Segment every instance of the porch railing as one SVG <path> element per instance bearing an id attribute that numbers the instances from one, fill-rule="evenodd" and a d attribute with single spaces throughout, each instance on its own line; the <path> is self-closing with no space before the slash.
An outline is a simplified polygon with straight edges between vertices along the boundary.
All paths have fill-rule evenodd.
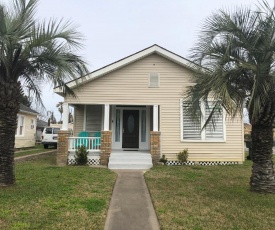
<path id="1" fill-rule="evenodd" d="M 69 137 L 69 151 L 74 151 L 79 147 L 83 145 L 87 148 L 87 151 L 92 152 L 90 151 L 98 152 L 100 151 L 101 139 L 100 137 Z"/>

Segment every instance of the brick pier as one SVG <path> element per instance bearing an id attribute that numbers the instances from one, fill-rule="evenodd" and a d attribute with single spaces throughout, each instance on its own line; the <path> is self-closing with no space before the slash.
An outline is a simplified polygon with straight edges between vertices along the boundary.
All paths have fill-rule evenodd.
<path id="1" fill-rule="evenodd" d="M 68 153 L 68 140 L 70 133 L 70 131 L 66 130 L 60 130 L 58 133 L 58 138 L 57 151 L 56 164 L 59 166 L 63 166 L 67 165 Z"/>
<path id="2" fill-rule="evenodd" d="M 160 138 L 161 132 L 157 131 L 151 131 L 150 134 L 150 151 L 152 158 L 153 164 L 157 164 L 159 162 L 160 158 L 160 152 L 161 142 Z"/>
<path id="3" fill-rule="evenodd" d="M 109 159 L 111 153 L 112 141 L 112 131 L 101 131 L 101 142 L 100 157 L 100 161 L 101 165 L 108 165 Z"/>

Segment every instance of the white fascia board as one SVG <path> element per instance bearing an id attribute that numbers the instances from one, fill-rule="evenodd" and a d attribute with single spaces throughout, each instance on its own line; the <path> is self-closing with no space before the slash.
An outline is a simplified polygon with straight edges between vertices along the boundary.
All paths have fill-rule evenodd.
<path id="1" fill-rule="evenodd" d="M 151 54 L 156 52 L 160 55 L 165 57 L 173 61 L 190 69 L 191 69 L 192 62 L 189 61 L 169 51 L 162 48 L 157 45 L 154 45 L 150 47 L 137 53 L 123 59 L 107 66 L 93 72 L 83 77 L 70 82 L 67 85 L 68 87 L 73 88 L 78 85 L 80 85 L 88 81 L 93 80 L 108 73 L 120 68 L 131 63 Z M 58 88 L 55 88 L 54 91 L 56 93 L 62 93 L 62 89 Z"/>
<path id="2" fill-rule="evenodd" d="M 182 57 L 175 54 L 170 51 L 164 49 L 158 46 L 156 48 L 156 52 L 160 55 L 165 57 L 173 61 L 190 69 L 192 65 L 192 64 L 195 65 L 192 62 L 187 60 Z"/>
<path id="3" fill-rule="evenodd" d="M 31 112 L 23 110 L 19 110 L 18 114 L 22 113 L 23 114 L 28 114 L 36 116 L 40 113 Z"/>

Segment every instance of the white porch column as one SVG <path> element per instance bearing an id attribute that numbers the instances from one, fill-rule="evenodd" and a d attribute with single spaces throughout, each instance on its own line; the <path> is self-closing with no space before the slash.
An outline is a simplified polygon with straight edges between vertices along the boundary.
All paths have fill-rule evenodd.
<path id="1" fill-rule="evenodd" d="M 68 123 L 69 111 L 69 107 L 68 103 L 65 103 L 64 101 L 63 106 L 63 121 L 61 130 L 68 130 Z"/>
<path id="2" fill-rule="evenodd" d="M 159 131 L 158 122 L 159 124 L 158 117 L 158 105 L 153 105 L 153 131 Z"/>
<path id="3" fill-rule="evenodd" d="M 104 131 L 109 131 L 109 120 L 110 110 L 110 106 L 109 104 L 105 104 L 104 109 Z"/>
<path id="4" fill-rule="evenodd" d="M 84 105 L 84 116 L 83 120 L 84 118 L 83 123 L 83 131 L 86 131 L 86 127 L 87 115 L 87 107 L 88 106 Z"/>

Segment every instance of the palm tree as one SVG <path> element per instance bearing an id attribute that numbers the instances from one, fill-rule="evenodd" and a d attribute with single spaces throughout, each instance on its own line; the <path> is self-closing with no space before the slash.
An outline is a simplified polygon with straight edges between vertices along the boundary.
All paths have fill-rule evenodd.
<path id="1" fill-rule="evenodd" d="M 75 78 L 87 72 L 84 60 L 75 54 L 81 46 L 81 40 L 82 36 L 77 32 L 70 22 L 52 20 L 48 22 L 39 22 L 35 17 L 35 11 L 39 0 L 14 0 L 12 4 L 9 8 L 0 2 L 0 100 L 0 186 L 5 186 L 15 184 L 14 167 L 14 154 L 15 132 L 17 125 L 17 114 L 19 110 L 19 103 L 23 88 L 21 86 L 31 88 L 35 95 L 37 100 L 41 102 L 39 86 L 35 84 L 35 79 L 39 81 L 44 79 L 56 86 L 62 87 L 64 93 L 73 93 L 64 83 Z"/>
<path id="2" fill-rule="evenodd" d="M 234 117 L 242 115 L 243 105 L 247 108 L 252 129 L 252 150 L 253 158 L 252 175 L 250 181 L 250 185 L 251 191 L 262 193 L 275 193 L 275 182 L 272 155 L 272 146 L 273 142 L 272 125 L 274 121 L 275 111 L 275 18 L 275 11 L 265 1 L 259 5 L 257 10 L 253 10 L 245 8 L 238 8 L 233 12 L 219 10 L 208 18 L 205 23 L 199 39 L 193 50 L 192 57 L 194 63 L 199 64 L 193 66 L 197 73 L 194 79 L 195 84 L 188 89 L 185 99 L 189 103 L 188 115 L 192 114 L 194 119 L 198 118 L 200 114 L 200 103 L 210 98 L 214 99 L 214 106 L 205 124 L 215 120 L 214 113 L 220 111 L 221 106 L 231 115 Z"/>
<path id="3" fill-rule="evenodd" d="M 55 106 L 57 107 L 60 114 L 60 122 L 62 122 L 63 106 L 63 102 L 57 102 L 59 103 Z"/>

